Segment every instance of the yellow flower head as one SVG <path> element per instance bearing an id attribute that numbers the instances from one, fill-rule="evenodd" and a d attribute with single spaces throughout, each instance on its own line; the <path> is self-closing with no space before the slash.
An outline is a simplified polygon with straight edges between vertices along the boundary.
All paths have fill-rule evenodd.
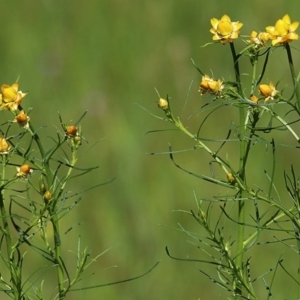
<path id="1" fill-rule="evenodd" d="M 289 43 L 290 42 L 294 40 L 298 40 L 299 37 L 297 33 L 295 33 L 295 32 L 299 25 L 298 21 L 292 23 L 288 14 L 286 14 L 283 18 L 278 20 L 275 25 L 276 26 L 270 26 L 266 27 L 266 31 L 270 34 L 272 41 L 272 45 Z"/>
<path id="2" fill-rule="evenodd" d="M 231 20 L 229 16 L 224 14 L 220 20 L 213 18 L 211 20 L 211 25 L 214 27 L 210 29 L 210 33 L 214 34 L 213 39 L 215 41 L 219 41 L 223 44 L 227 43 L 228 42 L 233 42 L 233 38 L 234 39 L 238 38 L 240 31 L 240 29 L 243 25 L 244 24 L 237 21 L 238 22 L 231 22 Z"/>
<path id="3" fill-rule="evenodd" d="M 271 81 L 269 85 L 265 84 L 263 84 L 259 85 L 259 89 L 260 93 L 265 99 L 264 101 L 266 102 L 270 100 L 274 100 L 275 96 L 279 93 L 276 89 L 273 83 Z"/>
<path id="4" fill-rule="evenodd" d="M 270 33 L 265 32 L 261 32 L 257 33 L 256 31 L 252 31 L 251 35 L 250 36 L 250 40 L 247 42 L 254 44 L 258 47 L 264 46 L 271 38 L 269 34 Z"/>
<path id="5" fill-rule="evenodd" d="M 198 92 L 199 91 L 202 95 L 205 94 L 206 92 L 210 92 L 212 94 L 216 95 L 220 95 L 221 94 L 223 89 L 224 89 L 223 81 L 219 80 L 214 80 L 207 75 L 203 75 L 205 76 L 202 76 L 202 80 L 200 83 Z"/>
<path id="6" fill-rule="evenodd" d="M 3 155 L 8 154 L 9 150 L 10 152 L 11 147 L 5 138 L 1 138 L 0 136 L 0 155 Z"/>
<path id="7" fill-rule="evenodd" d="M 33 171 L 28 164 L 25 164 L 19 167 L 16 167 L 17 171 L 17 177 L 21 178 L 25 178 L 33 172 Z"/>
<path id="8" fill-rule="evenodd" d="M 67 126 L 66 129 L 65 133 L 68 138 L 70 138 L 74 137 L 78 135 L 78 128 L 75 126 L 73 125 L 69 125 L 71 126 Z"/>
<path id="9" fill-rule="evenodd" d="M 18 90 L 19 86 L 18 82 L 13 83 L 15 84 L 10 85 L 4 84 L 1 86 L 0 105 L 0 109 L 10 110 L 15 111 L 17 110 L 19 105 L 21 105 L 22 100 L 26 95 L 28 93 L 22 93 L 24 92 Z"/>
<path id="10" fill-rule="evenodd" d="M 29 121 L 30 119 L 24 111 L 22 110 L 15 118 L 13 122 L 17 123 L 21 126 L 25 128 L 28 128 L 29 126 Z"/>

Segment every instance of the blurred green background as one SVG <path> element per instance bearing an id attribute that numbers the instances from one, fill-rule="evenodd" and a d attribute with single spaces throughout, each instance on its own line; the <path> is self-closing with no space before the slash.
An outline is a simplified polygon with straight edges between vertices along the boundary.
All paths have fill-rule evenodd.
<path id="1" fill-rule="evenodd" d="M 83 157 L 79 166 L 101 165 L 95 172 L 69 185 L 70 190 L 79 191 L 93 185 L 116 177 L 115 182 L 86 193 L 79 205 L 64 221 L 63 229 L 84 221 L 66 236 L 67 249 L 76 249 L 77 239 L 81 234 L 82 244 L 92 250 L 92 257 L 109 248 L 108 252 L 97 260 L 86 272 L 87 279 L 77 286 L 95 285 L 136 276 L 148 270 L 156 261 L 161 260 L 159 266 L 148 275 L 133 282 L 69 294 L 68 299 L 147 299 L 151 300 L 168 299 L 224 299 L 222 291 L 212 284 L 191 264 L 183 263 L 169 259 L 165 252 L 165 246 L 169 247 L 172 254 L 183 257 L 202 255 L 187 242 L 189 236 L 160 225 L 175 226 L 180 223 L 194 232 L 198 230 L 194 221 L 186 216 L 172 211 L 176 209 L 196 209 L 193 191 L 200 197 L 211 197 L 216 193 L 216 188 L 184 173 L 174 167 L 167 155 L 150 155 L 146 153 L 167 151 L 170 141 L 175 151 L 193 147 L 193 143 L 180 133 L 166 132 L 145 135 L 147 131 L 168 128 L 167 124 L 153 117 L 135 103 L 162 117 L 163 113 L 156 107 L 157 95 L 154 88 L 164 97 L 169 94 L 175 114 L 181 113 L 192 81 L 188 107 L 182 115 L 192 132 L 199 121 L 199 117 L 186 119 L 202 103 L 197 92 L 200 75 L 191 64 L 191 57 L 205 73 L 234 79 L 229 47 L 218 45 L 201 48 L 206 42 L 211 42 L 210 19 L 227 14 L 235 21 L 243 22 L 242 34 L 249 34 L 252 30 L 261 31 L 268 25 L 272 25 L 287 12 L 293 21 L 299 19 L 299 1 L 267 0 L 238 1 L 156 0 L 147 1 L 131 0 L 92 0 L 86 1 L 30 0 L 24 1 L 2 0 L 0 4 L 1 12 L 1 82 L 11 84 L 20 76 L 20 90 L 31 92 L 22 103 L 25 109 L 32 105 L 34 109 L 30 116 L 34 126 L 48 125 L 49 132 L 59 125 L 57 110 L 61 113 L 65 122 L 72 123 L 87 109 L 87 115 L 82 122 L 83 132 L 90 145 L 96 140 L 107 137 Z M 187 152 L 177 157 L 184 166 L 197 172 L 209 172 L 208 157 Z M 213 122 L 208 135 L 218 134 L 220 126 L 219 120 Z M 228 120 L 222 132 L 220 136 L 224 137 L 229 125 Z M 278 70 L 278 64 L 268 70 L 271 74 Z M 287 70 L 283 70 L 276 79 L 282 79 Z M 37 264 L 44 265 L 46 261 L 40 260 Z M 74 254 L 69 253 L 71 263 Z M 89 146 L 84 143 L 82 151 Z M 31 261 L 26 264 L 32 269 Z M 115 265 L 119 267 L 104 270 Z"/>

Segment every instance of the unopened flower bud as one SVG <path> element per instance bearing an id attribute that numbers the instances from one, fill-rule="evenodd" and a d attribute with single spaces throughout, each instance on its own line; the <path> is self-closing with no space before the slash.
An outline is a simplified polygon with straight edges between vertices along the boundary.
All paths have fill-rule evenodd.
<path id="1" fill-rule="evenodd" d="M 17 173 L 18 171 L 17 175 L 18 177 L 25 178 L 33 172 L 33 171 L 28 164 L 23 164 L 22 166 L 18 167 L 17 168 Z"/>
<path id="2" fill-rule="evenodd" d="M 250 97 L 251 101 L 255 102 L 253 103 L 258 103 L 258 99 L 259 101 L 258 97 L 257 97 L 254 95 L 253 95 Z"/>
<path id="3" fill-rule="evenodd" d="M 25 127 L 29 127 L 28 123 L 30 119 L 24 111 L 21 111 L 15 118 L 13 122 L 15 122 L 17 123 L 21 126 L 27 128 Z"/>
<path id="4" fill-rule="evenodd" d="M 233 175 L 231 174 L 233 173 L 227 173 L 227 178 L 228 182 L 233 183 L 235 182 L 235 179 Z"/>
<path id="5" fill-rule="evenodd" d="M 52 193 L 48 190 L 44 193 L 43 198 L 46 204 L 52 199 Z"/>
<path id="6" fill-rule="evenodd" d="M 164 110 L 167 110 L 169 106 L 169 104 L 167 100 L 162 98 L 161 97 L 158 101 L 158 107 Z"/>
<path id="7" fill-rule="evenodd" d="M 69 126 L 67 126 L 66 129 L 66 134 L 69 138 L 74 137 L 77 135 L 78 131 L 77 127 L 73 125 Z"/>
<path id="8" fill-rule="evenodd" d="M 198 214 L 202 221 L 205 221 L 206 220 L 206 216 L 205 212 L 201 209 Z"/>
<path id="9" fill-rule="evenodd" d="M 1 138 L 0 136 L 0 154 L 7 154 L 11 148 L 11 147 L 5 138 Z"/>

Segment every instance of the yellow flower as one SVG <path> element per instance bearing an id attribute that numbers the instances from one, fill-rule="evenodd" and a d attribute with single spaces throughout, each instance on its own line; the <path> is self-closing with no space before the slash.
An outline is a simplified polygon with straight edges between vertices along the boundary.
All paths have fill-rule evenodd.
<path id="1" fill-rule="evenodd" d="M 4 84 L 1 86 L 0 105 L 0 109 L 10 110 L 15 111 L 17 110 L 19 105 L 21 105 L 22 100 L 26 95 L 28 93 L 22 93 L 24 92 L 18 90 L 19 86 L 18 82 L 13 83 L 10 87 L 10 85 Z"/>
<path id="2" fill-rule="evenodd" d="M 3 155 L 8 154 L 9 150 L 10 152 L 11 147 L 8 142 L 7 142 L 5 138 L 1 138 L 0 136 L 0 155 Z"/>
<path id="3" fill-rule="evenodd" d="M 270 26 L 266 27 L 266 31 L 270 34 L 272 40 L 272 44 L 273 46 L 279 43 L 279 44 L 283 44 L 288 43 L 294 40 L 298 40 L 299 37 L 297 33 L 295 33 L 295 32 L 299 25 L 298 21 L 292 23 L 288 14 L 286 14 L 283 18 L 278 20 L 275 25 L 276 26 Z"/>
<path id="4" fill-rule="evenodd" d="M 25 164 L 19 167 L 15 167 L 17 168 L 17 177 L 24 178 L 25 178 L 33 172 L 33 171 L 28 164 Z"/>
<path id="5" fill-rule="evenodd" d="M 231 20 L 229 16 L 224 14 L 220 20 L 213 18 L 211 20 L 211 25 L 214 27 L 210 29 L 210 33 L 214 34 L 213 39 L 215 41 L 219 41 L 223 44 L 227 43 L 228 42 L 233 42 L 233 38 L 234 39 L 238 38 L 240 31 L 240 29 L 243 25 L 244 24 L 237 21 L 238 22 L 231 22 Z"/>
<path id="6" fill-rule="evenodd" d="M 259 85 L 259 89 L 260 93 L 265 99 L 264 101 L 266 102 L 270 100 L 274 100 L 274 97 L 279 93 L 276 89 L 273 83 L 271 81 L 269 85 L 265 84 L 263 84 Z"/>
<path id="7" fill-rule="evenodd" d="M 251 35 L 250 36 L 250 40 L 248 42 L 252 43 L 259 47 L 264 46 L 271 38 L 269 33 L 265 32 L 261 32 L 257 33 L 256 31 L 252 31 Z"/>
<path id="8" fill-rule="evenodd" d="M 22 110 L 15 118 L 13 122 L 17 123 L 21 126 L 25 128 L 28 128 L 29 126 L 29 121 L 30 119 L 24 111 Z"/>
<path id="9" fill-rule="evenodd" d="M 207 75 L 203 75 L 205 76 L 202 76 L 202 80 L 200 83 L 198 92 L 199 91 L 202 95 L 204 94 L 208 91 L 209 92 L 216 95 L 220 95 L 222 91 L 224 88 L 223 81 L 219 80 L 214 80 Z"/>

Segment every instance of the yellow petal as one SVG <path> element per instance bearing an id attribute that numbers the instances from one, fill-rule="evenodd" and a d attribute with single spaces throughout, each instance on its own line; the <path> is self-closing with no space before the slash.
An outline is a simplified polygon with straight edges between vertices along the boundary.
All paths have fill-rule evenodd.
<path id="1" fill-rule="evenodd" d="M 223 15 L 221 18 L 222 21 L 226 21 L 231 22 L 231 20 L 229 16 L 227 15 Z"/>
<path id="2" fill-rule="evenodd" d="M 252 31 L 250 35 L 251 38 L 255 38 L 256 37 L 258 33 L 256 31 Z"/>
<path id="3" fill-rule="evenodd" d="M 212 26 L 215 28 L 216 28 L 219 22 L 219 20 L 215 18 L 212 18 L 210 21 Z"/>
<path id="4" fill-rule="evenodd" d="M 288 34 L 288 39 L 291 40 L 298 40 L 299 37 L 298 34 L 297 34 L 293 32 L 292 32 Z"/>
<path id="5" fill-rule="evenodd" d="M 289 30 L 292 31 L 294 31 L 298 28 L 299 24 L 299 22 L 294 22 L 289 26 Z"/>
<path id="6" fill-rule="evenodd" d="M 291 24 L 291 22 L 290 18 L 288 14 L 286 14 L 282 19 L 285 23 L 290 24 Z"/>
<path id="7" fill-rule="evenodd" d="M 274 26 L 267 26 L 266 29 L 267 32 L 271 34 L 273 34 L 275 30 Z"/>
<path id="8" fill-rule="evenodd" d="M 220 40 L 220 37 L 218 35 L 214 35 L 213 38 L 214 41 Z"/>
<path id="9" fill-rule="evenodd" d="M 243 25 L 243 23 L 239 22 L 234 22 L 234 30 L 239 30 Z"/>
<path id="10" fill-rule="evenodd" d="M 239 33 L 235 31 L 235 32 L 232 33 L 230 37 L 231 39 L 235 39 L 239 37 L 238 36 Z"/>
<path id="11" fill-rule="evenodd" d="M 278 35 L 283 36 L 287 34 L 288 32 L 288 24 L 281 19 L 277 21 L 275 25 L 275 28 L 278 33 Z"/>
<path id="12" fill-rule="evenodd" d="M 18 91 L 19 86 L 18 82 L 14 82 L 16 83 L 13 83 L 11 87 L 17 91 Z"/>

